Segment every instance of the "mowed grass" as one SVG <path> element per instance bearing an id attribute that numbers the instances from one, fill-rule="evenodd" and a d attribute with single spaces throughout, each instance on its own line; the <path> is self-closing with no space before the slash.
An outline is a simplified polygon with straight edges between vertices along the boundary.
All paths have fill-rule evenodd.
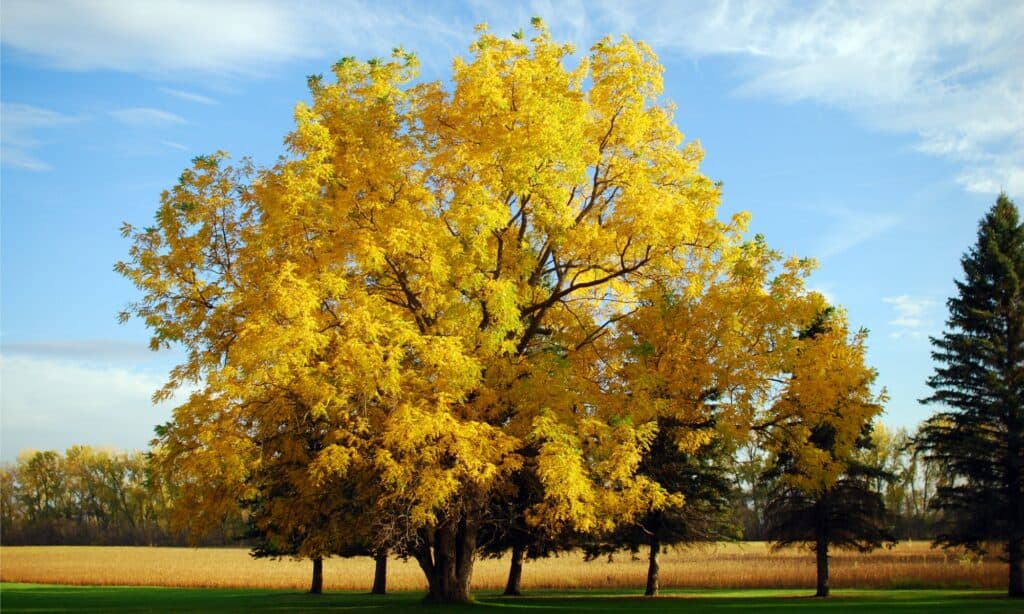
<path id="1" fill-rule="evenodd" d="M 310 561 L 253 559 L 245 549 L 209 549 L 125 547 L 0 547 L 0 581 L 38 584 L 188 587 L 193 588 L 256 588 L 301 590 L 308 587 L 311 573 Z M 1005 589 L 1008 567 L 993 557 L 976 563 L 931 547 L 927 542 L 903 542 L 890 550 L 883 549 L 867 554 L 836 552 L 831 561 L 831 585 L 839 589 L 942 588 Z M 661 586 L 667 589 L 699 588 L 704 589 L 807 589 L 815 585 L 814 555 L 802 549 L 770 550 L 766 544 L 748 542 L 674 551 L 662 555 Z M 647 567 L 645 558 L 634 559 L 624 552 L 609 563 L 606 559 L 587 562 L 578 553 L 526 563 L 522 582 L 524 591 L 580 589 L 619 590 L 643 590 Z M 374 565 L 369 557 L 331 559 L 325 562 L 324 591 L 367 591 L 371 585 Z M 422 573 L 414 561 L 389 560 L 388 589 L 395 591 L 423 591 L 426 587 Z M 508 560 L 480 559 L 475 566 L 474 591 L 503 589 L 508 572 Z"/>
<path id="2" fill-rule="evenodd" d="M 354 611 L 381 612 L 488 611 L 601 612 L 729 612 L 752 611 L 818 613 L 894 612 L 899 614 L 964 612 L 1001 614 L 1024 611 L 1024 603 L 1008 599 L 990 591 L 968 590 L 843 590 L 826 600 L 808 598 L 808 591 L 764 590 L 670 591 L 666 596 L 650 599 L 615 591 L 564 592 L 542 591 L 532 597 L 504 598 L 490 591 L 479 594 L 475 603 L 466 606 L 446 607 L 424 604 L 421 592 L 408 591 L 379 596 L 349 592 L 338 592 L 315 596 L 293 591 L 258 589 L 181 589 L 150 587 L 83 587 L 23 584 L 2 584 L 0 588 L 0 602 L 5 613 L 49 611 L 104 612 L 119 611 L 178 612 L 287 612 Z"/>

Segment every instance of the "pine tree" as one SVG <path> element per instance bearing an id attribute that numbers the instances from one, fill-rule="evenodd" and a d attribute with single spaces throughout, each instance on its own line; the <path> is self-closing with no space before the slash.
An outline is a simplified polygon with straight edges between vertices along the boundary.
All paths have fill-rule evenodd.
<path id="1" fill-rule="evenodd" d="M 772 463 L 764 478 L 773 482 L 765 512 L 768 537 L 777 548 L 796 543 L 810 544 L 816 555 L 818 597 L 829 596 L 829 548 L 833 546 L 866 552 L 894 539 L 889 535 L 887 515 L 882 497 L 872 486 L 885 472 L 864 462 L 864 451 L 870 449 L 872 422 L 882 409 L 885 393 L 876 395 L 870 390 L 877 374 L 864 363 L 866 330 L 850 336 L 842 312 L 828 308 L 800 335 L 800 343 L 789 366 L 790 376 L 763 432 Z"/>
<path id="2" fill-rule="evenodd" d="M 678 440 L 698 428 L 714 428 L 713 420 L 705 425 L 684 424 L 669 417 L 663 417 L 658 420 L 659 431 L 637 470 L 669 491 L 684 496 L 683 503 L 650 510 L 630 522 L 624 523 L 613 532 L 583 545 L 588 560 L 603 555 L 612 555 L 625 547 L 635 555 L 642 549 L 647 549 L 648 567 L 644 596 L 654 597 L 660 593 L 660 553 L 668 547 L 714 543 L 724 539 L 738 539 L 739 528 L 734 521 L 731 504 L 732 485 L 728 474 L 731 462 L 731 451 L 720 433 L 695 451 L 680 451 Z"/>
<path id="3" fill-rule="evenodd" d="M 872 487 L 872 482 L 889 477 L 880 468 L 869 465 L 855 458 L 848 461 L 842 473 L 831 487 L 818 490 L 811 490 L 796 486 L 785 476 L 799 473 L 797 455 L 785 452 L 779 456 L 774 467 L 766 473 L 765 478 L 773 483 L 765 512 L 768 536 L 776 548 L 796 544 L 810 544 L 815 551 L 817 571 L 817 597 L 826 597 L 830 594 L 829 577 L 829 546 L 868 552 L 887 542 L 891 544 L 895 541 L 889 531 L 888 515 L 881 494 Z M 810 442 L 816 449 L 827 450 L 833 447 L 835 430 L 828 425 L 818 425 L 811 431 Z M 856 447 L 862 451 L 870 447 L 870 425 L 866 425 Z"/>
<path id="4" fill-rule="evenodd" d="M 963 257 L 964 280 L 956 282 L 957 294 L 946 302 L 950 311 L 946 330 L 941 337 L 931 339 L 936 370 L 927 383 L 935 392 L 922 402 L 941 404 L 946 408 L 933 416 L 922 429 L 918 444 L 930 457 L 944 466 L 951 480 L 939 489 L 931 505 L 943 511 L 946 525 L 936 542 L 948 545 L 961 545 L 983 552 L 986 543 L 1002 542 L 1009 561 L 1009 596 L 1024 597 L 1024 409 L 1024 229 L 1014 203 L 1003 193 L 980 223 L 977 242 Z"/>

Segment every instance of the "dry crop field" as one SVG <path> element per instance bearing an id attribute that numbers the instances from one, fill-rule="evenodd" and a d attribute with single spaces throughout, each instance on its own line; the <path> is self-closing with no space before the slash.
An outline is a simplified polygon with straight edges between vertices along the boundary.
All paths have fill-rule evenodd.
<path id="1" fill-rule="evenodd" d="M 71 547 L 0 547 L 0 581 L 15 582 L 90 585 L 128 585 L 200 587 L 306 588 L 312 568 L 308 561 L 252 559 L 245 549 L 114 547 Z M 976 563 L 921 542 L 904 542 L 890 550 L 882 549 L 870 554 L 839 552 L 832 557 L 831 572 L 833 588 L 1004 588 L 1008 568 L 993 556 Z M 773 553 L 766 544 L 749 542 L 675 551 L 662 555 L 661 582 L 663 588 L 791 588 L 814 586 L 814 555 L 794 548 Z M 626 552 L 613 558 L 587 562 L 578 553 L 526 563 L 523 576 L 523 589 L 610 588 L 643 588 L 646 571 L 646 559 L 633 560 Z M 334 559 L 325 562 L 325 590 L 368 590 L 372 582 L 373 562 L 370 558 Z M 415 562 L 389 561 L 388 590 L 426 589 L 421 573 Z M 504 587 L 508 560 L 483 560 L 477 562 L 473 580 L 475 589 L 496 589 Z"/>

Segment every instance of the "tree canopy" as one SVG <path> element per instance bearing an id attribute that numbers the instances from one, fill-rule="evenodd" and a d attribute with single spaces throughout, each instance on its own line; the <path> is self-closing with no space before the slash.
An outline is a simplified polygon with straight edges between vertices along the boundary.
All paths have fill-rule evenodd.
<path id="1" fill-rule="evenodd" d="M 416 558 L 427 578 L 432 599 L 466 601 L 481 528 L 515 473 L 528 470 L 539 489 L 522 514 L 529 526 L 548 531 L 607 531 L 684 499 L 639 468 L 665 420 L 689 426 L 671 435 L 677 450 L 694 454 L 711 439 L 706 414 L 714 404 L 724 433 L 740 438 L 774 392 L 768 376 L 780 368 L 795 335 L 824 304 L 803 286 L 811 261 L 782 259 L 759 240 L 745 241 L 746 215 L 718 220 L 719 185 L 700 173 L 701 146 L 685 141 L 662 94 L 662 69 L 649 46 L 626 37 L 602 39 L 578 62 L 573 47 L 553 41 L 542 21 L 535 19 L 533 37 L 498 37 L 482 25 L 467 57 L 453 60 L 451 83 L 418 82 L 416 56 L 398 48 L 389 59 L 344 59 L 333 66 L 333 78 L 309 77 L 310 103 L 298 103 L 285 157 L 266 169 L 219 154 L 199 157 L 162 198 L 153 227 L 122 229 L 132 242 L 129 258 L 116 266 L 143 294 L 123 312 L 151 327 L 153 348 L 181 345 L 187 353 L 157 397 L 165 398 L 185 383 L 199 386 L 159 436 L 161 463 L 193 478 L 181 487 L 201 518 L 217 519 L 228 501 L 266 498 L 276 484 L 312 506 L 371 504 L 370 544 Z M 265 524 L 292 538 L 308 517 L 264 501 Z M 336 542 L 304 539 L 310 556 L 328 553 Z M 347 495 L 318 492 L 343 485 Z"/>

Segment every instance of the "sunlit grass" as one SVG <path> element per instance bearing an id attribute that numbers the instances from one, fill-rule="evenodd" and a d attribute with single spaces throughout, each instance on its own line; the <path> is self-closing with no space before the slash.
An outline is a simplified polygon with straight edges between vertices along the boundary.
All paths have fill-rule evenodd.
<path id="1" fill-rule="evenodd" d="M 588 591 L 538 591 L 524 598 L 505 598 L 492 591 L 480 591 L 473 605 L 455 608 L 423 604 L 423 592 L 407 591 L 378 596 L 355 592 L 336 592 L 315 596 L 296 591 L 261 589 L 183 589 L 144 587 L 98 587 L 16 584 L 0 585 L 4 613 L 54 611 L 95 612 L 128 611 L 183 612 L 252 612 L 267 611 L 308 612 L 331 611 L 416 612 L 479 610 L 565 612 L 803 612 L 841 612 L 845 614 L 869 612 L 938 614 L 960 612 L 997 614 L 1022 611 L 1021 604 L 993 591 L 971 590 L 839 590 L 828 600 L 808 598 L 810 591 L 753 589 L 744 591 L 711 589 L 674 591 L 662 598 L 646 599 L 633 592 L 612 589 Z"/>

